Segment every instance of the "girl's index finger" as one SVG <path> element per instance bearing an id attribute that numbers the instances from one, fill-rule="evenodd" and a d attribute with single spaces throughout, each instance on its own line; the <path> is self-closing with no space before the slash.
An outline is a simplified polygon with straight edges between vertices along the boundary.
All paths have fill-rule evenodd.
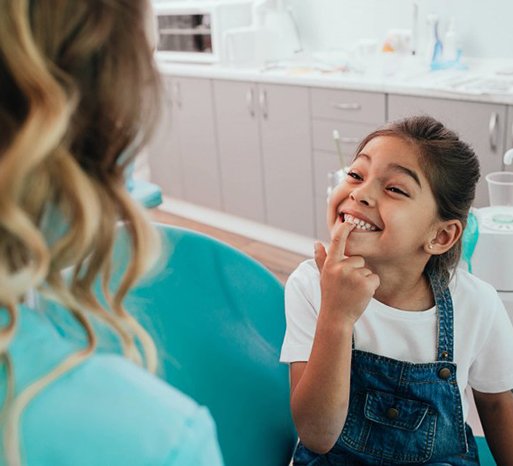
<path id="1" fill-rule="evenodd" d="M 337 262 L 341 261 L 346 257 L 345 250 L 347 239 L 349 235 L 355 227 L 355 225 L 347 222 L 344 222 L 339 225 L 338 224 L 332 237 L 327 256 L 327 260 L 337 261 Z"/>

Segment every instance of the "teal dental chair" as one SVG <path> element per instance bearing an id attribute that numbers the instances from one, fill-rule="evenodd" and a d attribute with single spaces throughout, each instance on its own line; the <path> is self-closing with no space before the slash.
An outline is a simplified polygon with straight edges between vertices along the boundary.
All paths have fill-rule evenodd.
<path id="1" fill-rule="evenodd" d="M 288 466 L 297 440 L 290 413 L 288 368 L 278 362 L 280 349 L 285 329 L 283 287 L 273 275 L 259 263 L 234 248 L 207 236 L 183 229 L 159 225 L 170 253 L 158 273 L 133 289 L 127 299 L 127 306 L 152 333 L 160 350 L 163 378 L 198 402 L 208 407 L 217 425 L 218 437 L 226 466 Z M 120 265 L 130 259 L 126 242 L 122 238 L 116 242 L 115 263 Z"/>

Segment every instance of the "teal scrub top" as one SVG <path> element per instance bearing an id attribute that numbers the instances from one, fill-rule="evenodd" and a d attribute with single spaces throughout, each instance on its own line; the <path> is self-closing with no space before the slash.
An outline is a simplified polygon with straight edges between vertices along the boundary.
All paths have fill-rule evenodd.
<path id="1" fill-rule="evenodd" d="M 103 466 L 132 465 L 221 466 L 223 462 L 217 441 L 214 423 L 207 409 L 199 406 L 192 400 L 160 379 L 133 364 L 118 354 L 97 352 L 80 365 L 61 376 L 41 391 L 23 411 L 20 423 L 20 440 L 23 464 L 30 466 Z M 68 336 L 44 313 L 19 305 L 19 322 L 16 335 L 8 348 L 13 367 L 16 393 L 51 370 L 67 356 L 81 347 L 77 339 Z M 0 372 L 0 397 L 4 400 L 6 389 L 6 372 L 3 366 Z M 0 452 L 0 465 L 6 464 L 3 446 Z"/>

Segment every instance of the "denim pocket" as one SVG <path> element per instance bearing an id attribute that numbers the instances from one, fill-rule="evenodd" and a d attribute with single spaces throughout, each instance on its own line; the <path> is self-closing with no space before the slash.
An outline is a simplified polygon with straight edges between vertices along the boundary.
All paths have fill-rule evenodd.
<path id="1" fill-rule="evenodd" d="M 373 460 L 387 461 L 394 464 L 421 462 L 429 460 L 433 452 L 437 415 L 431 405 L 421 401 L 404 398 L 390 393 L 378 391 L 355 393 L 351 400 L 345 425 L 339 440 L 347 448 L 354 452 L 361 459 L 373 465 Z"/>

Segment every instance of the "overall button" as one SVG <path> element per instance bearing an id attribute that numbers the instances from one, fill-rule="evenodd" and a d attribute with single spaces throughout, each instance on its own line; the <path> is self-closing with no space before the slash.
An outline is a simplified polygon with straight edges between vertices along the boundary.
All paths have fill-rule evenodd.
<path id="1" fill-rule="evenodd" d="M 399 411 L 395 408 L 392 407 L 386 410 L 386 416 L 390 419 L 396 419 L 399 415 Z"/>
<path id="2" fill-rule="evenodd" d="M 444 367 L 439 370 L 438 375 L 441 379 L 447 379 L 451 376 L 451 372 L 450 368 L 446 367 Z"/>
<path id="3" fill-rule="evenodd" d="M 447 359 L 448 357 L 448 353 L 447 351 L 443 351 L 441 354 L 442 359 Z"/>

